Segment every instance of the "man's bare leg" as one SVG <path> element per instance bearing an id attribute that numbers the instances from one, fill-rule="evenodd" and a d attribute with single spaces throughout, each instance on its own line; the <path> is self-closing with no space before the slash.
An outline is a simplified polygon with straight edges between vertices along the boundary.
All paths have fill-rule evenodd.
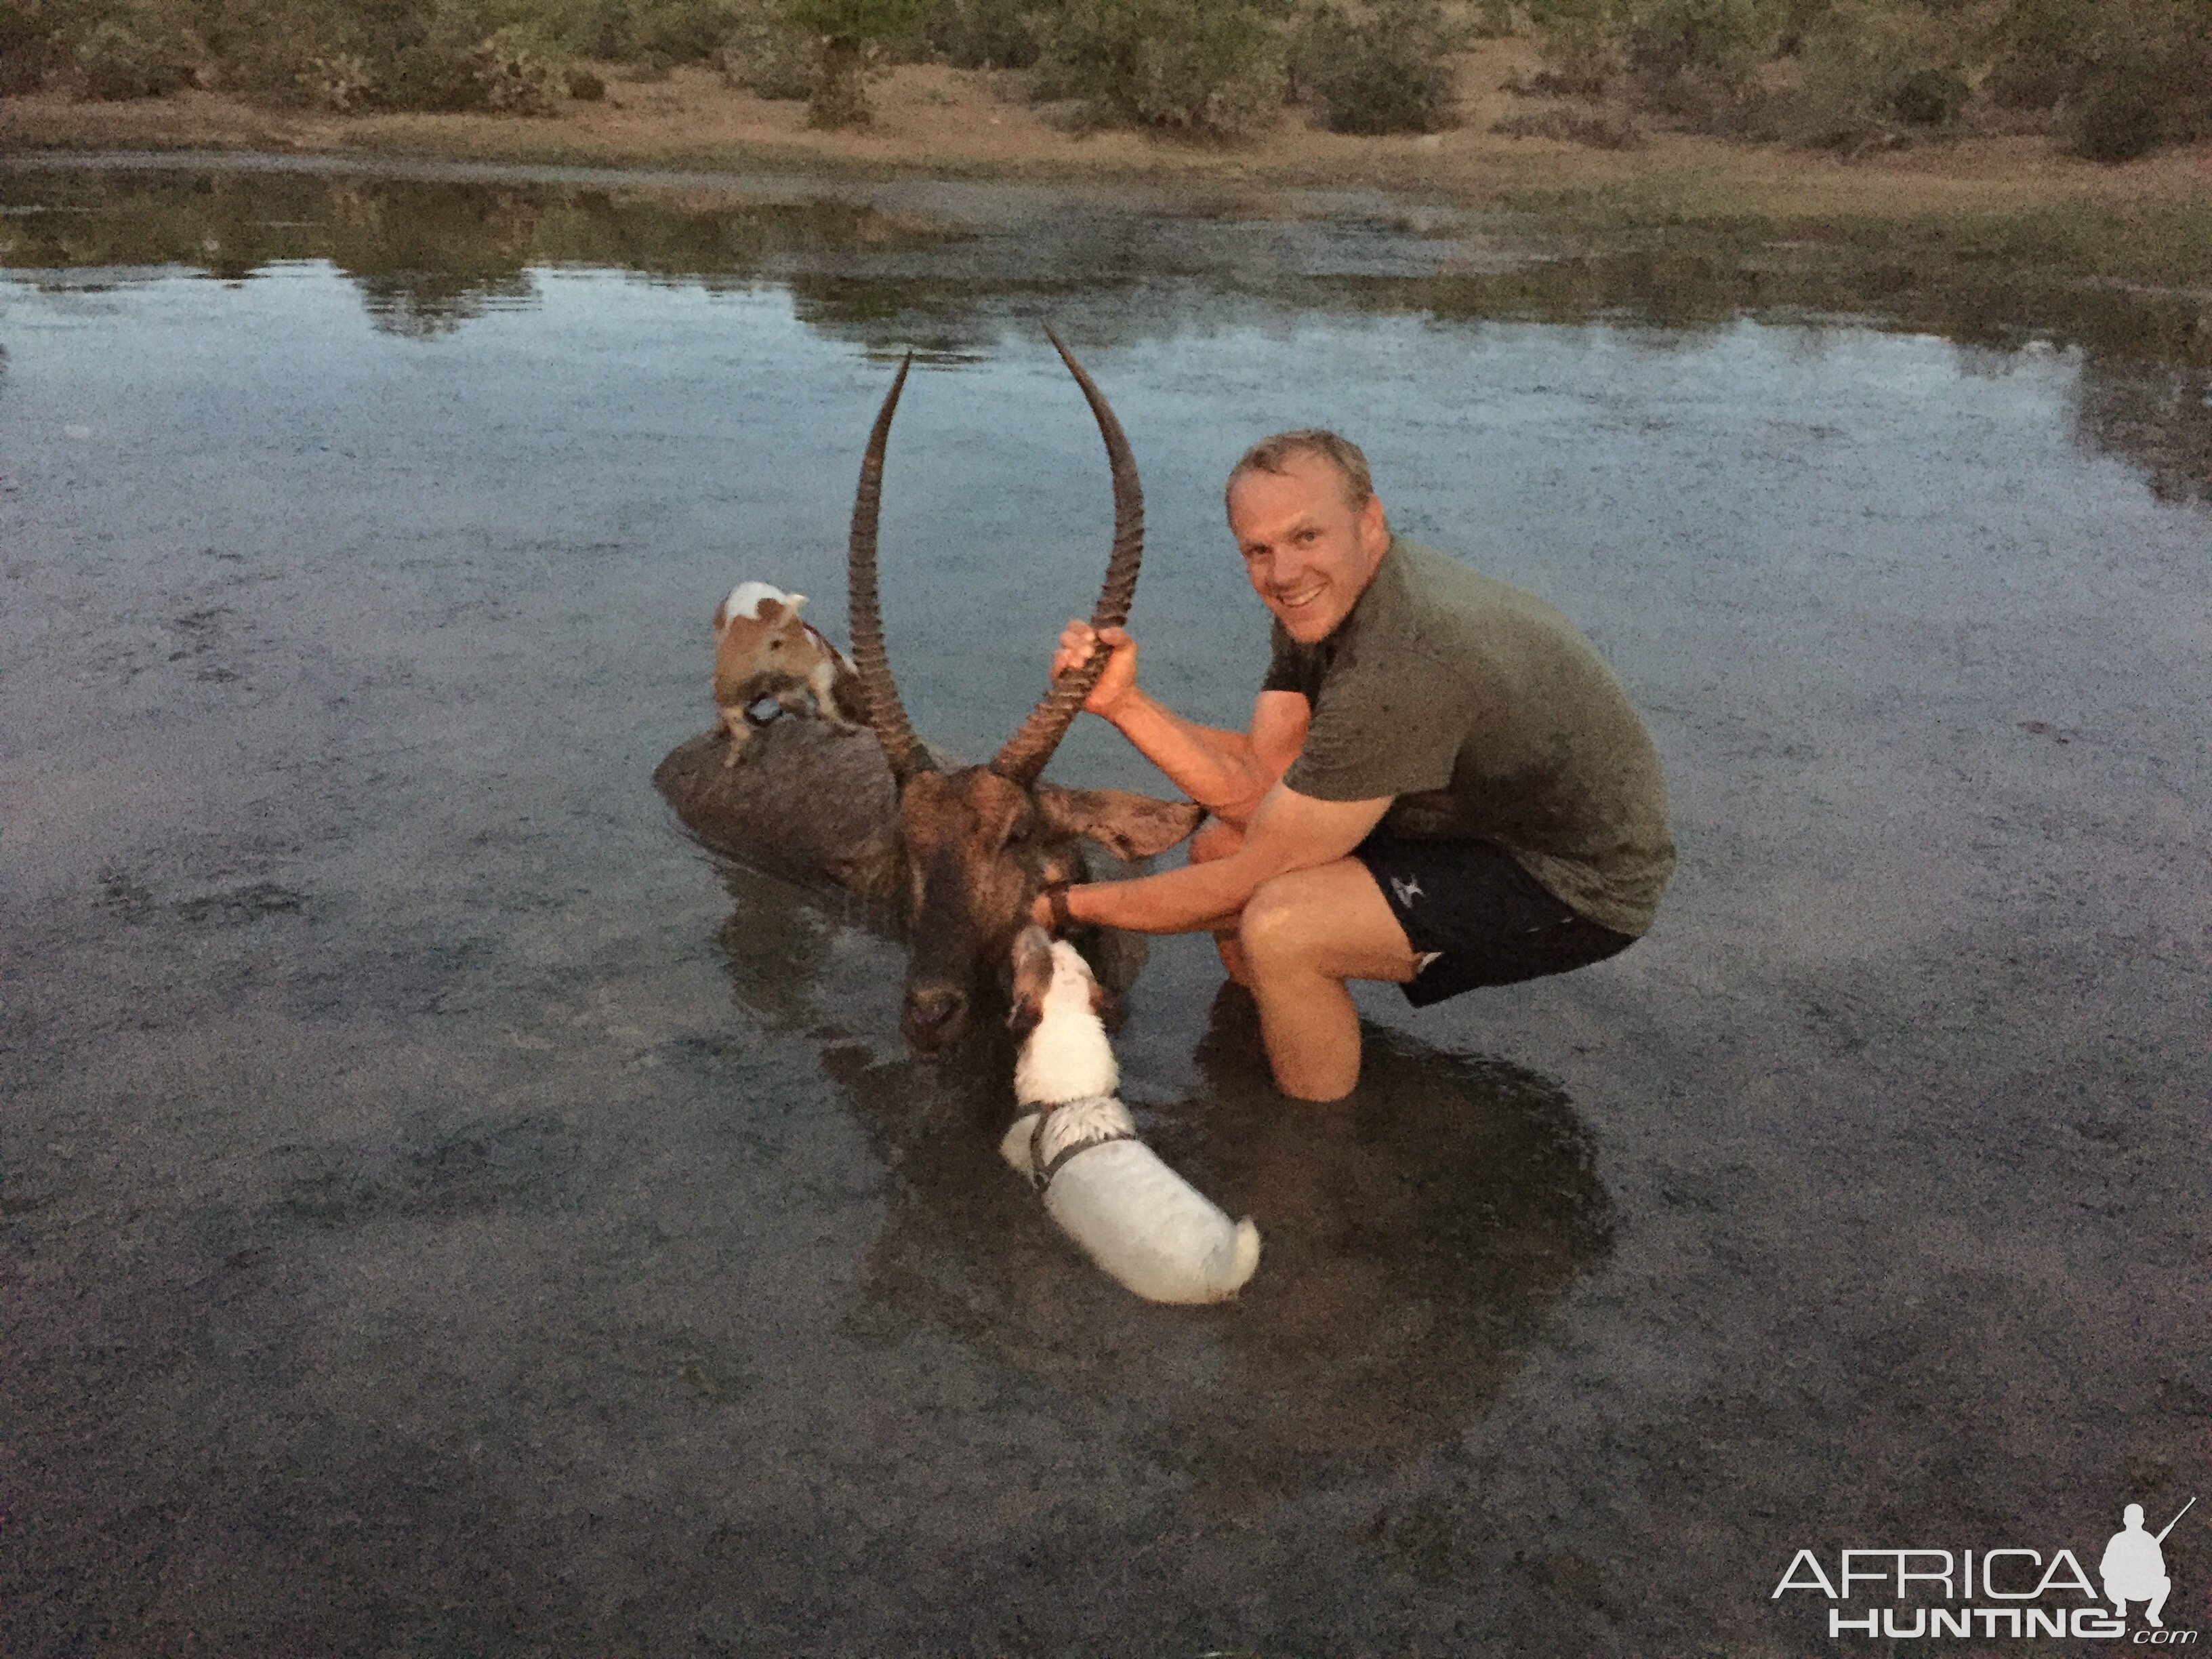
<path id="1" fill-rule="evenodd" d="M 1187 858 L 1189 864 L 1201 864 L 1227 858 L 1241 848 L 1244 836 L 1244 827 L 1216 817 L 1209 819 L 1188 845 Z M 1227 927 L 1212 932 L 1217 951 L 1230 978 L 1239 985 L 1250 989 L 1251 981 L 1243 953 L 1237 939 L 1236 918 L 1229 918 Z"/>
<path id="2" fill-rule="evenodd" d="M 1243 910 L 1238 938 L 1261 1018 L 1262 1037 L 1278 1086 L 1295 1099 L 1330 1102 L 1349 1094 L 1358 1080 L 1361 1056 L 1357 1013 L 1345 981 L 1355 978 L 1407 983 L 1416 972 L 1417 958 L 1395 914 L 1365 865 L 1349 858 L 1276 878 L 1262 884 Z"/>

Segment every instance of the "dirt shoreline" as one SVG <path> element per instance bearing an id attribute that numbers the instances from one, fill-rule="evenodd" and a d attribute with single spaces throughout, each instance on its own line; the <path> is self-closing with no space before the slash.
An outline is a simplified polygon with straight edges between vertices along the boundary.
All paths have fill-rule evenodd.
<path id="1" fill-rule="evenodd" d="M 556 118 L 386 113 L 343 116 L 265 108 L 213 91 L 127 104 L 75 104 L 58 92 L 0 101 L 0 156 L 45 151 L 246 150 L 528 164 L 799 172 L 834 178 L 933 177 L 1052 185 L 1141 184 L 1173 188 L 1381 189 L 1474 206 L 1659 225 L 1745 221 L 1881 222 L 1960 216 L 2016 216 L 2069 210 L 2202 215 L 2212 190 L 2212 144 L 2111 167 L 2063 156 L 2042 137 L 1977 138 L 1856 160 L 1666 133 L 1639 150 L 1603 151 L 1550 139 L 1504 137 L 1492 128 L 1526 103 L 1504 88 L 1508 76 L 1528 66 L 1530 43 L 1504 40 L 1468 58 L 1458 128 L 1427 137 L 1352 137 L 1316 129 L 1294 110 L 1264 139 L 1236 148 L 1200 146 L 1125 131 L 1072 132 L 1024 99 L 1018 77 L 934 65 L 902 66 L 874 87 L 875 126 L 860 134 L 809 131 L 801 104 L 763 100 L 694 67 L 653 83 L 613 79 L 605 104 L 570 103 Z"/>

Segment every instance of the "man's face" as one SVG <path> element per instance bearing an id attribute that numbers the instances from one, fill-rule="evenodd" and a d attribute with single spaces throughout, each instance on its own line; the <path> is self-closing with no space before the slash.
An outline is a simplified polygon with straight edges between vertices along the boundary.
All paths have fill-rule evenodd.
<path id="1" fill-rule="evenodd" d="M 1255 471 L 1239 477 L 1231 491 L 1228 516 L 1254 590 L 1295 641 L 1310 645 L 1328 636 L 1348 615 L 1388 549 L 1389 538 L 1382 503 L 1372 495 L 1358 509 L 1346 500 L 1347 480 L 1334 464 L 1319 455 L 1293 455 L 1281 475 Z"/>

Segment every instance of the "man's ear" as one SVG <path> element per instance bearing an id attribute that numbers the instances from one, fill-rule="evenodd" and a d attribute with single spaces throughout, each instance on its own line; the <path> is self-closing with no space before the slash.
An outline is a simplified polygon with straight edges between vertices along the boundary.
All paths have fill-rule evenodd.
<path id="1" fill-rule="evenodd" d="M 906 855 L 896 818 L 891 824 L 875 832 L 850 854 L 827 862 L 827 872 L 842 886 L 858 896 L 879 902 L 896 902 L 905 887 Z"/>
<path id="2" fill-rule="evenodd" d="M 1389 537 L 1385 510 L 1378 496 L 1370 493 L 1360 510 L 1358 524 L 1362 548 L 1369 561 L 1370 576 L 1389 549 Z"/>
<path id="3" fill-rule="evenodd" d="M 1205 808 L 1188 802 L 1168 802 L 1117 790 L 1069 790 L 1041 781 L 1035 786 L 1034 797 L 1045 823 L 1056 831 L 1085 836 L 1100 843 L 1125 863 L 1165 851 L 1191 836 L 1205 815 Z"/>

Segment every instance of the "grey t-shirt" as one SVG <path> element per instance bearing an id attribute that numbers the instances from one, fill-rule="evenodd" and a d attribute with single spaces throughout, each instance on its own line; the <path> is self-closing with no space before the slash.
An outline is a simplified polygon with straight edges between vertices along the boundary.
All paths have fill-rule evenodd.
<path id="1" fill-rule="evenodd" d="M 1589 919 L 1633 937 L 1647 931 L 1675 860 L 1655 747 L 1618 680 L 1586 639 L 1545 601 L 1430 549 L 1395 537 L 1372 580 L 1340 627 L 1317 645 L 1299 646 L 1277 623 L 1265 690 L 1300 692 L 1313 708 L 1305 744 L 1283 779 L 1297 793 L 1337 802 L 1396 797 L 1380 827 L 1413 838 L 1483 840 L 1502 848 L 1554 896 Z"/>

